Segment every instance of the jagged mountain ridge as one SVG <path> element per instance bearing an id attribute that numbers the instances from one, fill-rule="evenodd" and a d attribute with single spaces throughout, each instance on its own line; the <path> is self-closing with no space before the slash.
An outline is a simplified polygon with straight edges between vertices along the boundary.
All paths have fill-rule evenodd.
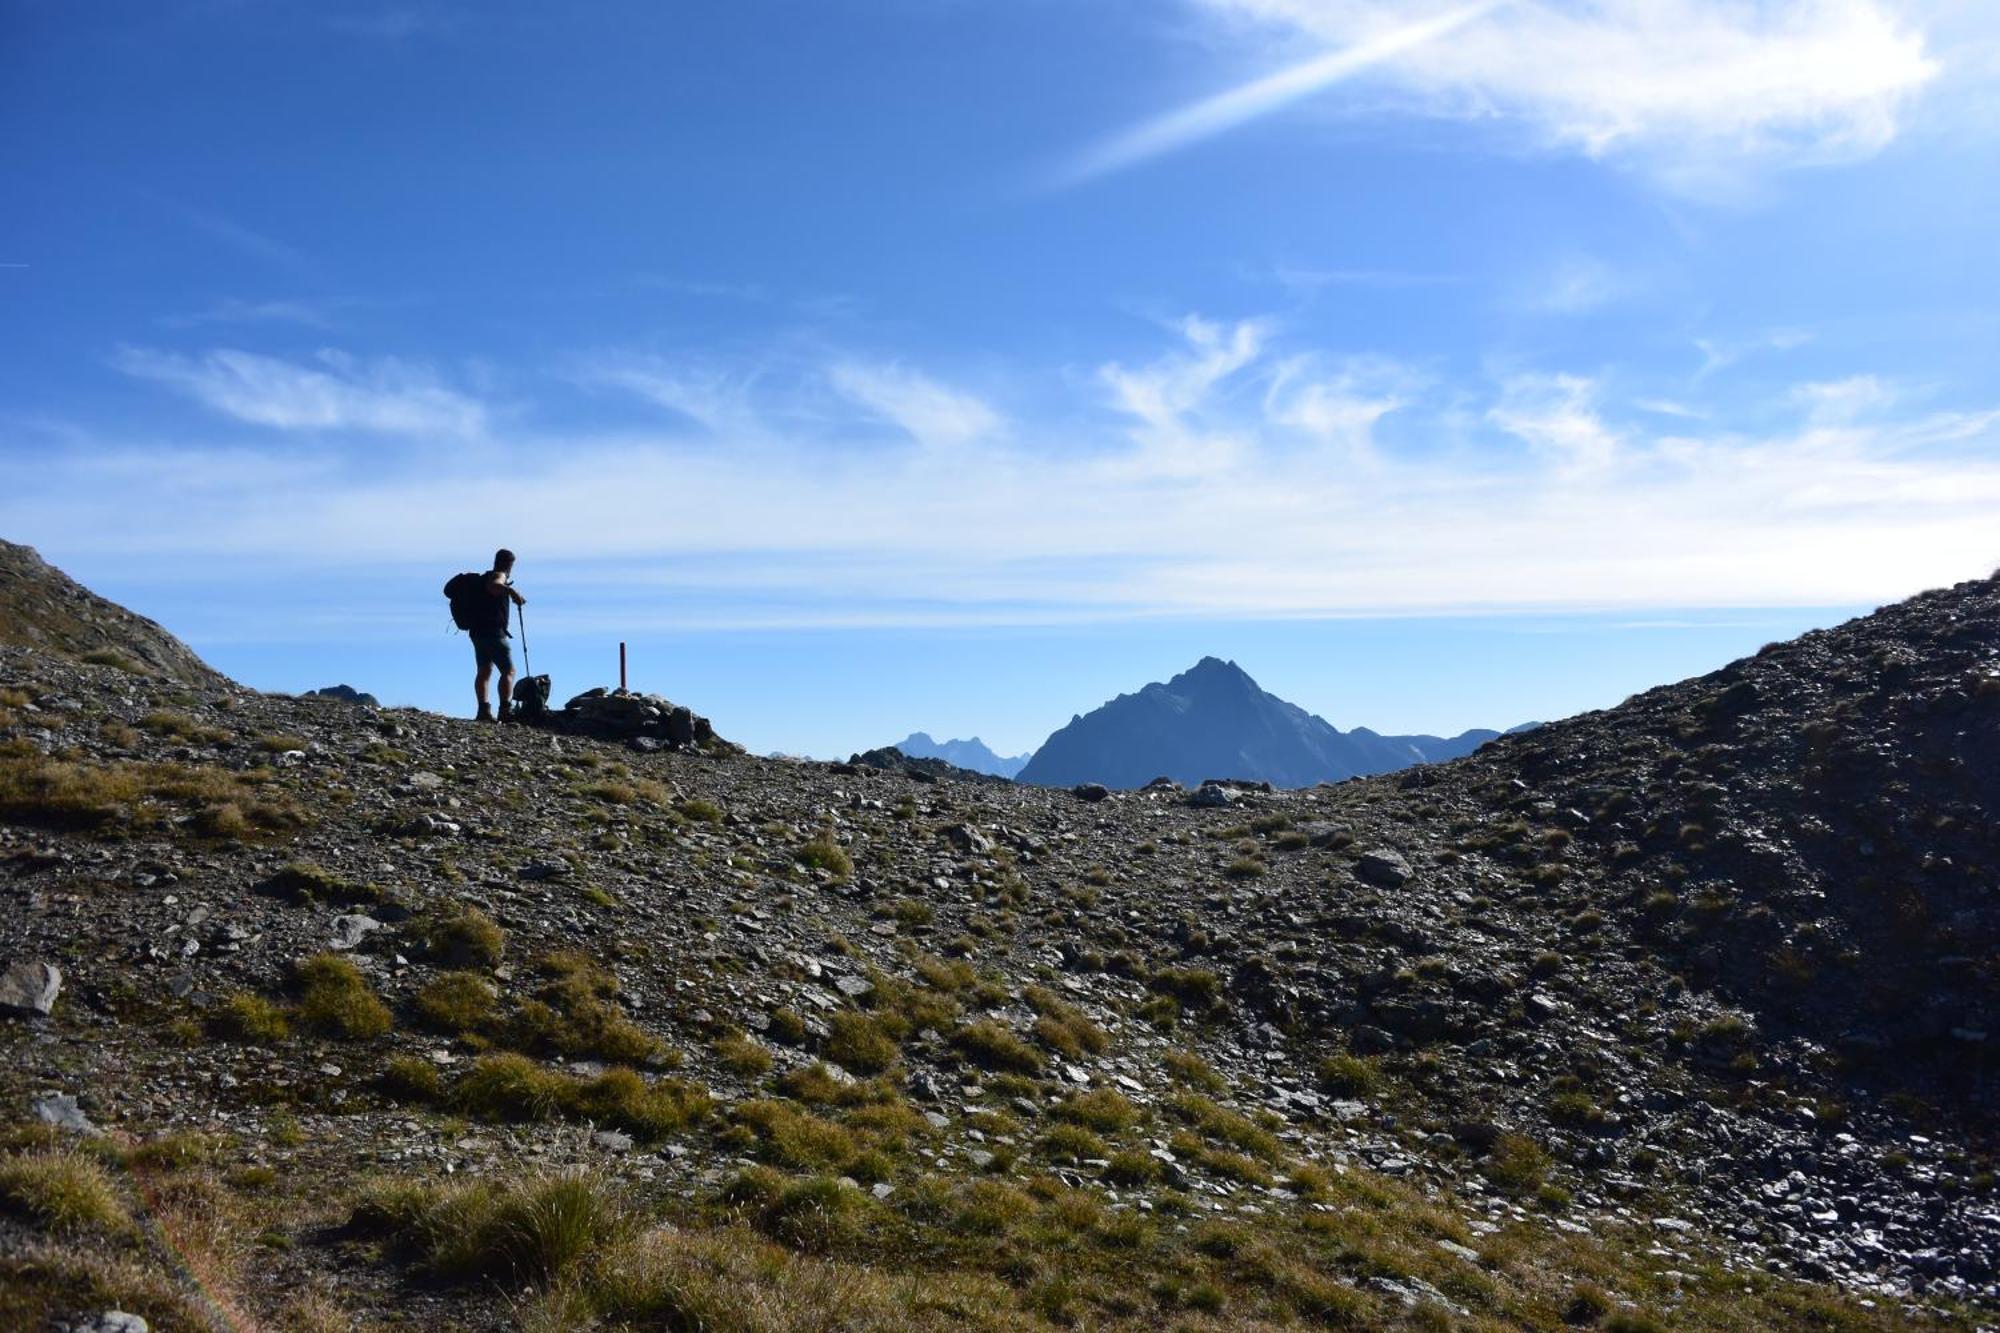
<path id="1" fill-rule="evenodd" d="M 1017 781 L 1054 787 L 1094 781 L 1115 788 L 1135 788 L 1163 775 L 1189 786 L 1212 777 L 1267 781 L 1279 787 L 1295 788 L 1461 757 L 1502 733 L 1475 729 L 1452 738 L 1382 735 L 1362 727 L 1343 733 L 1316 716 L 1263 690 L 1237 664 L 1206 656 L 1194 666 L 1166 681 L 1114 699 L 1054 732 L 1016 776 Z"/>
<path id="2" fill-rule="evenodd" d="M 998 756 L 977 736 L 967 739 L 954 739 L 938 742 L 927 733 L 918 731 L 891 747 L 911 758 L 927 758 L 938 759 L 962 769 L 1010 779 L 1014 778 L 1030 759 L 1032 755 Z"/>
<path id="3" fill-rule="evenodd" d="M 58 653 L 78 660 L 92 653 L 110 660 L 118 656 L 146 672 L 197 685 L 218 685 L 227 679 L 203 662 L 191 649 L 155 622 L 96 595 L 44 561 L 33 548 L 0 539 L 0 644 Z"/>

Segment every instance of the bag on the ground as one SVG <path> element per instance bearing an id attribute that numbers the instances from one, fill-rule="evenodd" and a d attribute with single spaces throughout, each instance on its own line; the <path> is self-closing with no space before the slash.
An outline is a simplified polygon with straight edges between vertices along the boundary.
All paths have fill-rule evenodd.
<path id="1" fill-rule="evenodd" d="M 478 615 L 485 597 L 484 576 L 471 572 L 462 572 L 449 579 L 442 589 L 449 602 L 453 622 L 459 630 L 471 631 L 479 624 Z"/>
<path id="2" fill-rule="evenodd" d="M 516 681 L 513 688 L 513 703 L 516 714 L 527 719 L 539 718 L 547 712 L 551 689 L 551 678 L 547 675 L 536 675 L 522 678 Z"/>

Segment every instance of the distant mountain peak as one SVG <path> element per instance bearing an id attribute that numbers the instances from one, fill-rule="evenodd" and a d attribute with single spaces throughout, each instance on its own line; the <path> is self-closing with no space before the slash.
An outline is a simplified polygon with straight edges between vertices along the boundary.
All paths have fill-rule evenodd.
<path id="1" fill-rule="evenodd" d="M 926 732 L 918 730 L 893 747 L 909 758 L 942 760 L 957 767 L 980 773 L 1012 779 L 1028 761 L 1029 755 L 1001 756 L 995 753 L 978 737 L 937 741 Z"/>
<path id="2" fill-rule="evenodd" d="M 1233 660 L 1226 660 L 1211 656 L 1204 656 L 1191 667 L 1171 679 L 1168 684 L 1191 683 L 1240 685 L 1254 689 L 1259 688 L 1253 678 Z"/>
<path id="3" fill-rule="evenodd" d="M 1132 789 L 1161 774 L 1189 784 L 1218 773 L 1265 780 L 1284 787 L 1300 787 L 1460 757 L 1498 733 L 1480 730 L 1449 739 L 1430 736 L 1383 736 L 1361 727 L 1345 734 L 1322 719 L 1266 691 L 1236 662 L 1209 655 L 1165 682 L 1150 683 L 1136 693 L 1122 695 L 1057 731 L 1017 774 L 1018 781 L 1049 785 L 1093 782 Z"/>

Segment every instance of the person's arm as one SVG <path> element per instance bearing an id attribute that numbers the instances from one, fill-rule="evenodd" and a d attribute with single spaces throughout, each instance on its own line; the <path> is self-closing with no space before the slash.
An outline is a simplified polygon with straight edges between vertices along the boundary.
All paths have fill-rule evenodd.
<path id="1" fill-rule="evenodd" d="M 506 596 L 511 598 L 516 606 L 525 605 L 526 598 L 512 588 L 505 575 L 496 571 L 487 576 L 486 589 L 490 596 Z"/>

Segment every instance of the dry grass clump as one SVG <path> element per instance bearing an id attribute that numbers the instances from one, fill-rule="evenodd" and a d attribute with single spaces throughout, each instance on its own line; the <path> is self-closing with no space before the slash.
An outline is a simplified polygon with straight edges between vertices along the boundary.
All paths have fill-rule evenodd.
<path id="1" fill-rule="evenodd" d="M 718 825 L 723 822 L 724 812 L 720 806 L 709 800 L 702 798 L 693 798 L 679 802 L 677 808 L 679 813 L 688 820 Z"/>
<path id="2" fill-rule="evenodd" d="M 160 737 L 183 740 L 200 744 L 220 744 L 232 739 L 231 733 L 226 730 L 207 726 L 183 715 L 164 710 L 156 710 L 139 718 L 138 726 L 141 730 Z"/>
<path id="3" fill-rule="evenodd" d="M 437 1102 L 443 1094 L 442 1080 L 436 1065 L 415 1055 L 398 1055 L 389 1061 L 378 1078 L 378 1084 L 385 1095 L 398 1102 L 427 1104 Z"/>
<path id="4" fill-rule="evenodd" d="M 1102 1029 L 1086 1015 L 1052 991 L 1042 986 L 1028 986 L 1023 995 L 1038 1015 L 1033 1031 L 1042 1045 L 1072 1059 L 1080 1058 L 1086 1053 L 1101 1053 L 1109 1049 L 1109 1039 Z"/>
<path id="5" fill-rule="evenodd" d="M 535 969 L 546 978 L 529 999 L 521 1001 L 506 1025 L 504 1042 L 519 1049 L 627 1064 L 644 1064 L 664 1054 L 662 1041 L 635 1025 L 611 999 L 620 991 L 616 975 L 579 952 L 567 951 L 542 955 L 535 960 Z"/>
<path id="6" fill-rule="evenodd" d="M 788 1073 L 776 1080 L 776 1089 L 785 1096 L 808 1105 L 823 1106 L 853 1106 L 880 1096 L 880 1085 L 840 1078 L 825 1064 L 817 1063 Z M 899 1095 L 892 1088 L 887 1091 L 892 1096 Z"/>
<path id="7" fill-rule="evenodd" d="M 1109 1149 L 1103 1140 L 1086 1128 L 1072 1124 L 1059 1124 L 1044 1133 L 1036 1142 L 1037 1151 L 1049 1161 L 1075 1166 L 1086 1160 L 1104 1159 L 1108 1157 Z"/>
<path id="8" fill-rule="evenodd" d="M 451 1108 L 472 1116 L 501 1121 L 582 1120 L 619 1129 L 648 1140 L 657 1140 L 699 1122 L 709 1114 L 710 1100 L 703 1090 L 677 1079 L 646 1080 L 631 1069 L 617 1068 L 586 1079 L 555 1071 L 523 1055 L 511 1052 L 483 1056 L 449 1088 L 446 1099 Z"/>
<path id="9" fill-rule="evenodd" d="M 775 1166 L 798 1170 L 843 1170 L 863 1151 L 860 1139 L 846 1127 L 776 1099 L 754 1099 L 732 1107 L 728 1115 L 740 1134 L 725 1141 L 745 1145 L 759 1160 Z"/>
<path id="10" fill-rule="evenodd" d="M 454 911 L 429 915 L 415 924 L 413 931 L 431 958 L 452 967 L 490 969 L 499 965 L 505 954 L 506 935 L 488 914 L 476 907 L 466 906 Z"/>
<path id="11" fill-rule="evenodd" d="M 794 854 L 797 861 L 810 868 L 827 871 L 837 880 L 845 881 L 853 875 L 854 867 L 850 854 L 834 840 L 830 832 L 823 831 L 799 847 Z"/>
<path id="12" fill-rule="evenodd" d="M 1219 1007 L 1223 1003 L 1224 985 L 1220 976 L 1212 970 L 1203 968 L 1164 968 L 1148 977 L 1148 987 L 1157 994 L 1169 997 L 1191 1010 L 1203 1012 Z"/>
<path id="13" fill-rule="evenodd" d="M 498 993 L 492 982 L 476 971 L 451 971 L 434 978 L 420 989 L 415 1000 L 416 1010 L 426 1024 L 438 1031 L 453 1035 L 477 1031 L 491 1019 L 498 1002 Z"/>
<path id="14" fill-rule="evenodd" d="M 255 992 L 240 991 L 231 995 L 209 1019 L 210 1030 L 223 1039 L 253 1044 L 269 1044 L 286 1039 L 290 1034 L 290 1017 L 282 1006 Z"/>
<path id="15" fill-rule="evenodd" d="M 774 1062 L 771 1052 L 762 1044 L 740 1032 L 730 1032 L 718 1039 L 714 1048 L 718 1060 L 726 1070 L 740 1077 L 757 1078 L 769 1072 Z"/>
<path id="16" fill-rule="evenodd" d="M 1541 1185 L 1551 1162 L 1548 1152 L 1532 1139 L 1520 1134 L 1506 1133 L 1496 1139 L 1482 1165 L 1482 1172 L 1490 1183 L 1504 1193 L 1516 1195 L 1529 1193 Z"/>
<path id="17" fill-rule="evenodd" d="M 1338 1054 L 1321 1061 L 1318 1072 L 1321 1089 L 1333 1095 L 1343 1097 L 1357 1097 L 1374 1092 L 1380 1084 L 1380 1073 L 1378 1063 L 1372 1059 L 1345 1054 Z"/>
<path id="18" fill-rule="evenodd" d="M 81 654 L 77 660 L 86 664 L 110 667 L 132 674 L 142 675 L 147 674 L 139 663 L 123 651 L 111 648 L 99 648 L 87 651 Z"/>
<path id="19" fill-rule="evenodd" d="M 950 1036 L 950 1044 L 962 1057 L 984 1068 L 997 1071 L 1033 1075 L 1042 1073 L 1044 1062 L 1042 1055 L 1003 1025 L 993 1020 L 981 1020 L 957 1028 Z"/>
<path id="20" fill-rule="evenodd" d="M 893 1065 L 899 1054 L 898 1044 L 876 1017 L 853 1011 L 842 1011 L 832 1015 L 828 1022 L 829 1033 L 823 1053 L 827 1059 L 852 1073 L 867 1076 L 882 1073 Z"/>
<path id="21" fill-rule="evenodd" d="M 667 1228 L 649 1231 L 610 1251 L 584 1286 L 580 1303 L 606 1325 L 726 1333 L 829 1333 L 870 1330 L 916 1333 L 997 1333 L 1022 1327 L 1008 1288 L 998 1280 L 974 1274 L 923 1273 L 834 1262 L 790 1251 L 743 1226 L 697 1233 Z M 578 1299 L 570 1298 L 547 1328 L 579 1326 Z M 790 1213 L 795 1216 L 821 1199 L 803 1192 L 794 1197 Z"/>
<path id="22" fill-rule="evenodd" d="M 91 831 L 151 825 L 174 810 L 194 815 L 197 832 L 219 836 L 292 831 L 310 822 L 306 812 L 289 797 L 263 791 L 264 781 L 255 775 L 171 763 L 91 762 L 54 759 L 23 743 L 11 743 L 0 751 L 0 820 L 46 828 Z"/>
<path id="23" fill-rule="evenodd" d="M 132 1228 L 131 1217 L 102 1163 L 74 1151 L 46 1150 L 0 1158 L 0 1210 L 25 1218 L 44 1229 L 66 1233 L 93 1232 L 116 1235 Z"/>
<path id="24" fill-rule="evenodd" d="M 322 1035 L 351 1040 L 362 1040 L 381 1036 L 393 1026 L 390 1012 L 374 993 L 353 961 L 337 954 L 323 953 L 294 965 L 294 979 L 300 994 L 293 1016 L 300 1026 Z"/>
<path id="25" fill-rule="evenodd" d="M 668 789 L 656 780 L 622 773 L 618 776 L 601 779 L 582 785 L 578 790 L 580 795 L 611 805 L 645 804 L 658 809 L 665 809 L 672 804 L 672 796 Z"/>
<path id="26" fill-rule="evenodd" d="M 380 902 L 384 896 L 379 888 L 350 881 L 336 872 L 309 862 L 293 862 L 281 868 L 258 886 L 260 891 L 300 905 L 310 905 L 323 902 L 354 904 Z"/>
<path id="27" fill-rule="evenodd" d="M 1163 1057 L 1163 1062 L 1176 1082 L 1200 1092 L 1215 1094 L 1227 1090 L 1227 1082 L 1207 1061 L 1197 1054 L 1181 1050 L 1170 1050 Z"/>
<path id="28" fill-rule="evenodd" d="M 1070 1095 L 1050 1112 L 1058 1119 L 1103 1133 L 1119 1133 L 1137 1124 L 1141 1117 L 1140 1109 L 1118 1091 L 1108 1088 L 1101 1088 Z"/>
<path id="29" fill-rule="evenodd" d="M 1220 1105 L 1199 1094 L 1179 1093 L 1167 1098 L 1166 1105 L 1175 1115 L 1207 1137 L 1243 1150 L 1266 1161 L 1277 1162 L 1282 1158 L 1282 1149 L 1275 1135 L 1245 1116 Z"/>
<path id="30" fill-rule="evenodd" d="M 366 1189 L 349 1222 L 362 1233 L 386 1236 L 430 1271 L 450 1279 L 505 1278 L 547 1286 L 579 1273 L 593 1256 L 628 1235 L 633 1227 L 630 1210 L 608 1180 L 594 1173 L 574 1171 L 533 1176 L 505 1186 L 482 1181 L 440 1186 L 389 1180 Z"/>

